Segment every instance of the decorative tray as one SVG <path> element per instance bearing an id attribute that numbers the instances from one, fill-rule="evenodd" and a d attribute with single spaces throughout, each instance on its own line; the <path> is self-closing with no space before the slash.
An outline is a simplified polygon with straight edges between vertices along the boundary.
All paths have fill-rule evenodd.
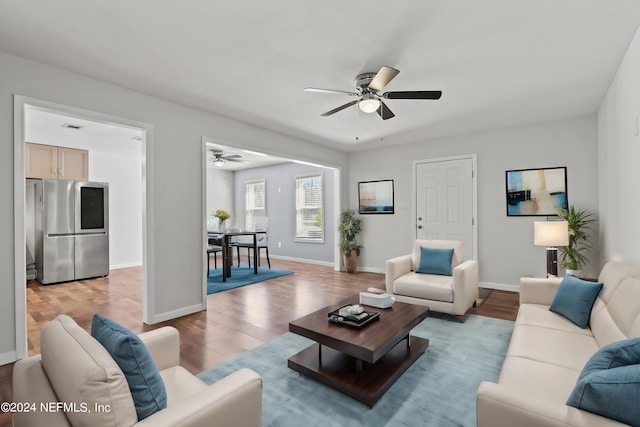
<path id="1" fill-rule="evenodd" d="M 344 325 L 357 328 L 361 328 L 380 318 L 380 313 L 371 311 L 364 310 L 359 314 L 354 314 L 347 311 L 353 306 L 349 304 L 327 314 L 329 321 L 340 325 Z"/>

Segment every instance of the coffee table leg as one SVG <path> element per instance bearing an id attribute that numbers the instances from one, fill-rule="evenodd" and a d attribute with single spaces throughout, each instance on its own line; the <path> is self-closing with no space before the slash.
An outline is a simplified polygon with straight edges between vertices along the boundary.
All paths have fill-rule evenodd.
<path id="1" fill-rule="evenodd" d="M 407 335 L 406 339 L 407 341 L 407 349 L 410 349 L 411 345 L 410 340 L 410 335 Z"/>
<path id="2" fill-rule="evenodd" d="M 363 361 L 360 359 L 355 359 L 355 364 L 356 372 L 361 372 L 363 368 Z"/>
<path id="3" fill-rule="evenodd" d="M 318 347 L 318 361 L 320 367 L 322 364 L 322 344 L 319 344 Z"/>

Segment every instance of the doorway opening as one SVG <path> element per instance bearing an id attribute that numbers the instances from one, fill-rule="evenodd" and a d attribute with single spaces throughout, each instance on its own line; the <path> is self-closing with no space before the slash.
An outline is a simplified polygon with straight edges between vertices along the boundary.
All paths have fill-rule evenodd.
<path id="1" fill-rule="evenodd" d="M 26 283 L 36 271 L 28 272 L 26 266 L 34 264 L 33 242 L 27 212 L 27 143 L 36 143 L 37 148 L 60 147 L 77 152 L 84 152 L 87 157 L 87 175 L 79 181 L 108 182 L 110 187 L 109 224 L 109 270 L 142 265 L 144 321 L 148 322 L 146 312 L 150 267 L 146 231 L 148 224 L 146 213 L 148 173 L 149 166 L 147 160 L 153 128 L 148 124 L 63 105 L 15 95 L 14 100 L 14 162 L 15 262 L 16 328 L 16 359 L 28 356 Z M 66 179 L 59 176 L 55 179 Z"/>
<path id="2" fill-rule="evenodd" d="M 218 220 L 213 216 L 217 209 L 227 210 L 231 217 L 227 222 L 231 228 L 249 228 L 254 212 L 248 212 L 246 205 L 246 186 L 255 187 L 256 182 L 263 183 L 260 187 L 264 193 L 260 198 L 264 207 L 254 206 L 269 224 L 269 257 L 332 266 L 336 272 L 341 269 L 341 258 L 338 246 L 338 227 L 341 205 L 341 172 L 339 167 L 297 159 L 261 148 L 246 146 L 232 142 L 203 137 L 202 142 L 202 217 L 203 289 L 206 301 L 208 232 L 217 229 Z M 324 203 L 321 218 L 325 238 L 312 242 L 296 239 L 295 188 L 295 178 L 309 173 L 321 175 Z"/>

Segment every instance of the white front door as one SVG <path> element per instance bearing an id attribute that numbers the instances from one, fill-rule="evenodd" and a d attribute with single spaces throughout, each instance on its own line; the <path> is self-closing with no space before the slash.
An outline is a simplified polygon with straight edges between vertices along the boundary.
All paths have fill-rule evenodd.
<path id="1" fill-rule="evenodd" d="M 474 208 L 475 204 L 474 165 L 474 159 L 470 157 L 450 160 L 438 160 L 416 163 L 416 218 L 416 239 L 428 239 L 461 240 L 463 244 L 465 260 L 475 258 L 475 229 Z"/>

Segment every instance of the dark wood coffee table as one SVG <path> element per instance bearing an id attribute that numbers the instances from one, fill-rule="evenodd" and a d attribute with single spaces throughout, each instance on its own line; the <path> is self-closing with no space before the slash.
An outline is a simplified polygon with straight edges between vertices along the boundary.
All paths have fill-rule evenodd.
<path id="1" fill-rule="evenodd" d="M 289 323 L 289 331 L 316 341 L 316 343 L 288 359 L 288 367 L 298 372 L 370 406 L 374 405 L 400 376 L 429 346 L 429 340 L 409 335 L 410 331 L 428 316 L 429 308 L 422 306 L 397 302 L 390 308 L 382 309 L 364 306 L 366 310 L 380 312 L 380 319 L 360 329 L 339 325 L 328 321 L 327 314 L 347 304 L 357 304 L 359 297 L 355 295 L 334 305 L 326 307 Z"/>

